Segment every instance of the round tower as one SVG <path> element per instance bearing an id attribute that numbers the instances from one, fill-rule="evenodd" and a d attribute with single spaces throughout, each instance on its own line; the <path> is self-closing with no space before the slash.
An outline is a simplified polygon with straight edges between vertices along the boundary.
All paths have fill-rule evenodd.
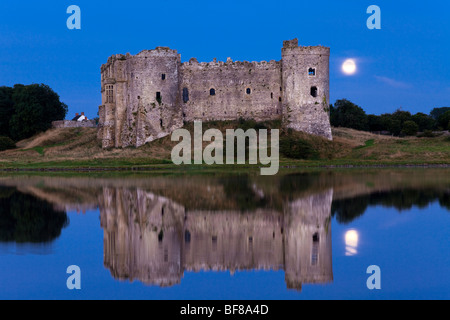
<path id="1" fill-rule="evenodd" d="M 298 46 L 298 39 L 284 41 L 282 51 L 282 88 L 283 92 L 282 111 L 283 125 L 288 128 L 324 137 L 331 140 L 332 136 L 329 115 L 329 62 L 330 48 L 321 46 L 314 46 L 308 47 Z"/>

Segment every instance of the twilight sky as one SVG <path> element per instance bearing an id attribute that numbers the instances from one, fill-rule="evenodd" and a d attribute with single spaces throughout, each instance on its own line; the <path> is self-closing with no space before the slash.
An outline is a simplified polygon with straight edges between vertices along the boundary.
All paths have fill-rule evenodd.
<path id="1" fill-rule="evenodd" d="M 154 1 L 150 0 L 124 1 L 49 0 L 38 1 L 0 1 L 0 85 L 44 83 L 52 87 L 69 107 L 68 119 L 76 112 L 85 111 L 89 117 L 95 117 L 100 103 L 100 67 L 110 55 L 118 53 L 136 54 L 142 50 L 166 45 L 179 51 L 183 62 L 195 57 L 200 61 L 225 60 L 228 56 L 237 61 L 281 60 L 282 41 L 298 37 L 300 45 L 322 45 L 331 47 L 330 66 L 330 95 L 332 104 L 338 99 L 346 98 L 363 107 L 367 113 L 379 114 L 400 109 L 428 113 L 433 107 L 450 106 L 450 0 L 426 1 L 384 0 L 248 1 Z M 66 11 L 70 5 L 78 5 L 81 10 L 81 30 L 69 30 L 65 23 L 70 16 Z M 381 30 L 369 30 L 365 23 L 370 16 L 366 11 L 370 5 L 378 5 L 381 10 Z M 349 57 L 355 59 L 358 71 L 352 76 L 344 75 L 341 70 L 342 62 Z"/>

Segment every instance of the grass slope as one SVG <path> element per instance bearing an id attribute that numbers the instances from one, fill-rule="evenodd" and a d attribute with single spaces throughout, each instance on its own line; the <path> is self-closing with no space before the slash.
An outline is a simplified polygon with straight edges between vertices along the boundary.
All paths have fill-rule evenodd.
<path id="1" fill-rule="evenodd" d="M 199 168 L 195 165 L 178 167 L 172 164 L 170 157 L 171 150 L 178 142 L 171 142 L 170 135 L 166 137 L 145 145 L 139 148 L 132 147 L 106 150 L 102 149 L 97 139 L 97 130 L 93 128 L 63 128 L 52 129 L 26 140 L 18 142 L 16 149 L 0 152 L 0 169 L 54 169 L 99 168 L 112 169 L 137 167 L 142 168 L 168 169 L 179 168 Z M 410 137 L 402 138 L 378 135 L 345 128 L 333 128 L 333 141 L 329 141 L 320 137 L 309 135 L 299 132 L 280 132 L 280 145 L 287 137 L 294 141 L 301 140 L 311 145 L 314 150 L 314 156 L 307 159 L 292 159 L 280 154 L 280 167 L 337 166 L 359 165 L 364 166 L 392 165 L 450 164 L 450 137 L 448 133 L 437 137 L 427 138 Z M 223 132 L 227 129 L 240 127 L 245 130 L 251 127 L 258 128 L 278 128 L 280 124 L 276 121 L 259 124 L 252 122 L 226 121 L 203 123 L 203 132 L 209 128 L 217 128 Z M 207 166 L 213 170 L 228 170 L 230 166 Z M 193 124 L 189 123 L 184 127 L 193 133 Z M 235 165 L 236 169 L 249 167 Z"/>

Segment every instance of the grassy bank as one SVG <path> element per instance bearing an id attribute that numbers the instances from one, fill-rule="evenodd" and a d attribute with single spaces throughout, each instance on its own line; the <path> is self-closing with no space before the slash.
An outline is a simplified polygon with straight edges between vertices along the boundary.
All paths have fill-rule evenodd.
<path id="1" fill-rule="evenodd" d="M 0 152 L 0 170 L 167 170 L 231 170 L 245 170 L 258 169 L 257 165 L 189 165 L 175 166 L 170 159 L 171 150 L 178 143 L 171 141 L 169 136 L 137 148 L 130 148 L 103 150 L 96 139 L 96 129 L 88 128 L 67 128 L 65 129 L 52 129 L 26 140 L 18 142 L 16 149 Z M 450 165 L 450 136 L 446 133 L 433 137 L 409 137 L 403 138 L 379 135 L 343 128 L 333 128 L 333 141 L 297 132 L 280 131 L 280 168 L 309 167 L 332 167 L 367 166 Z M 251 127 L 258 128 L 279 128 L 277 121 L 261 123 L 236 121 L 234 122 L 217 122 L 203 123 L 203 129 L 216 128 L 224 132 L 229 128 L 241 128 L 245 130 Z M 186 128 L 193 133 L 193 124 L 187 124 Z"/>

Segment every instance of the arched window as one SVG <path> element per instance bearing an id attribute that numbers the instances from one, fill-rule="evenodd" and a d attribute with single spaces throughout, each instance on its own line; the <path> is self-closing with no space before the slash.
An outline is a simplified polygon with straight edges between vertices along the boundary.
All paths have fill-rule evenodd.
<path id="1" fill-rule="evenodd" d="M 212 88 L 210 90 L 210 95 L 213 96 L 215 95 L 215 90 L 216 89 Z"/>
<path id="2" fill-rule="evenodd" d="M 311 89 L 310 94 L 312 95 L 310 96 L 317 97 L 318 91 L 317 87 L 316 86 L 312 86 Z"/>
<path id="3" fill-rule="evenodd" d="M 247 88 L 246 91 L 247 94 L 251 94 L 251 89 L 249 88 Z"/>

